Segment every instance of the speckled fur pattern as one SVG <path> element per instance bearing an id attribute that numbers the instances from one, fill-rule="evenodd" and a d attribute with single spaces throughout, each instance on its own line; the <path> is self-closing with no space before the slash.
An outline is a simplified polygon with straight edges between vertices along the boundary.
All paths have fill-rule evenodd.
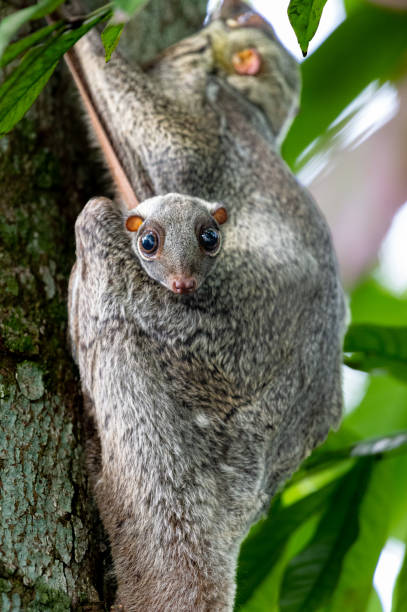
<path id="1" fill-rule="evenodd" d="M 182 43 L 159 61 L 172 65 L 179 82 L 167 89 L 159 62 L 147 73 L 129 66 L 117 54 L 107 66 L 91 38 L 82 42 L 77 51 L 90 87 L 123 165 L 140 199 L 175 192 L 225 204 L 230 216 L 222 228 L 223 242 L 216 266 L 192 295 L 175 295 L 148 276 L 136 257 L 121 208 L 106 198 L 94 198 L 85 206 L 76 223 L 77 260 L 70 278 L 69 326 L 73 354 L 79 366 L 84 396 L 100 437 L 101 461 L 94 464 L 95 495 L 110 540 L 118 584 L 117 600 L 128 612 L 224 612 L 233 610 L 236 562 L 241 541 L 252 523 L 265 511 L 274 492 L 339 420 L 341 412 L 341 344 L 344 325 L 344 302 L 329 231 L 315 204 L 278 155 L 273 128 L 265 113 L 215 69 L 210 27 Z M 255 44 L 259 31 L 245 28 L 244 47 L 249 31 Z M 229 32 L 222 21 L 215 26 L 226 38 Z M 280 46 L 270 38 L 274 55 Z"/>
<path id="2" fill-rule="evenodd" d="M 222 243 L 222 233 L 216 220 L 212 215 L 219 208 L 226 209 L 219 204 L 179 194 L 168 194 L 148 199 L 133 209 L 129 210 L 127 218 L 137 216 L 144 221 L 137 232 L 130 231 L 130 235 L 134 252 L 138 258 L 142 267 L 150 277 L 171 290 L 173 280 L 177 278 L 194 278 L 197 289 L 212 270 L 217 261 L 219 250 L 217 247 L 212 255 L 203 249 L 199 242 L 199 234 L 202 229 L 210 227 L 218 233 L 220 248 Z M 145 228 L 153 229 L 158 237 L 158 249 L 153 257 L 143 257 L 139 247 L 139 236 L 144 233 Z"/>

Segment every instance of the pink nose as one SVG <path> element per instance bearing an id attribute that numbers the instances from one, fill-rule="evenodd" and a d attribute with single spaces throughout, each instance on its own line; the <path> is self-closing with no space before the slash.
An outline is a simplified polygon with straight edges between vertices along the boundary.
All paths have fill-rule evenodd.
<path id="1" fill-rule="evenodd" d="M 192 277 L 188 278 L 177 278 L 173 280 L 171 284 L 171 288 L 174 293 L 182 294 L 186 294 L 191 293 L 195 291 L 197 286 L 196 279 Z"/>

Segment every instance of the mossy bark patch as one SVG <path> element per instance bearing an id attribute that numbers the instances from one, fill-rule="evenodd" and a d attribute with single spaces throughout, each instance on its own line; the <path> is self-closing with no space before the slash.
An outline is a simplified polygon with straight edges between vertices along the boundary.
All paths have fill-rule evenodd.
<path id="1" fill-rule="evenodd" d="M 63 398 L 45 393 L 41 369 L 35 364 L 26 361 L 17 367 L 17 376 L 21 390 L 15 385 L 8 385 L 6 397 L 0 401 L 0 460 L 2 467 L 2 486 L 0 492 L 0 557 L 2 566 L 13 576 L 18 574 L 26 586 L 34 585 L 40 576 L 48 586 L 57 592 L 73 597 L 79 585 L 87 591 L 91 587 L 89 579 L 82 572 L 81 563 L 89 547 L 89 540 L 85 531 L 77 529 L 82 523 L 77 505 L 78 489 L 84 485 L 80 455 L 75 452 L 77 443 Z M 79 533 L 80 539 L 77 545 L 76 537 Z"/>
<path id="2" fill-rule="evenodd" d="M 64 182 L 74 172 L 76 147 L 83 153 L 83 143 L 73 141 L 62 150 L 71 162 L 59 156 L 59 140 L 64 133 L 54 115 L 65 107 L 58 95 L 54 99 L 50 92 L 13 133 L 1 141 L 0 154 L 0 332 L 0 610 L 70 610 L 81 602 L 100 603 L 103 556 L 99 542 L 97 516 L 87 483 L 79 415 L 81 404 L 77 374 L 67 349 L 66 334 L 66 299 L 68 276 L 74 257 L 73 219 L 80 210 L 79 201 L 86 198 L 76 187 L 70 191 Z M 41 104 L 46 106 L 47 114 L 41 113 Z M 84 134 L 83 126 L 76 133 Z"/>
<path id="3" fill-rule="evenodd" d="M 70 600 L 65 593 L 54 590 L 50 588 L 42 581 L 37 581 L 33 587 L 28 589 L 16 580 L 8 580 L 0 579 L 0 609 L 4 612 L 48 612 L 52 610 L 54 612 L 68 612 L 72 609 Z M 27 595 L 29 592 L 33 596 L 29 599 Z"/>
<path id="4" fill-rule="evenodd" d="M 44 392 L 43 372 L 39 365 L 35 363 L 27 361 L 25 361 L 17 365 L 16 377 L 21 392 L 28 400 L 38 400 L 43 396 Z"/>

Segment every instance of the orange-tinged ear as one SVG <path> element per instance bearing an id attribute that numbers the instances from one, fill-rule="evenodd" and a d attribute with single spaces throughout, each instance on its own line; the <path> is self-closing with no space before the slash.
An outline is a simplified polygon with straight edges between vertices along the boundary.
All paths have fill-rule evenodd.
<path id="1" fill-rule="evenodd" d="M 137 215 L 132 215 L 127 218 L 126 223 L 126 227 L 128 231 L 134 232 L 138 231 L 144 220 L 143 218 Z"/>
<path id="2" fill-rule="evenodd" d="M 235 53 L 232 58 L 232 63 L 235 70 L 238 74 L 251 76 L 256 75 L 260 72 L 262 62 L 262 58 L 260 54 L 255 48 L 249 48 Z"/>
<path id="3" fill-rule="evenodd" d="M 219 225 L 221 225 L 227 221 L 228 216 L 226 208 L 222 207 L 218 207 L 212 214 L 213 218 L 216 220 Z"/>

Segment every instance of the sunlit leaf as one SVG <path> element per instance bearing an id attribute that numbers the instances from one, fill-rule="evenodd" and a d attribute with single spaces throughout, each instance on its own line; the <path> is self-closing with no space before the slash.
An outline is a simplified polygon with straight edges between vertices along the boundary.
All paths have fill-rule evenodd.
<path id="1" fill-rule="evenodd" d="M 298 555 L 289 564 L 283 580 L 280 598 L 280 612 L 303 612 L 307 610 L 318 610 L 330 601 L 340 576 L 343 560 L 347 552 L 358 536 L 359 526 L 358 514 L 370 477 L 374 461 L 373 457 L 361 460 L 340 480 L 310 544 Z"/>
<path id="2" fill-rule="evenodd" d="M 346 365 L 358 369 L 370 372 L 379 369 L 387 372 L 403 380 L 407 381 L 407 327 L 393 326 L 384 326 L 368 324 L 356 324 L 349 327 L 344 343 L 344 348 L 345 352 L 354 353 L 345 359 Z"/>
<path id="3" fill-rule="evenodd" d="M 352 323 L 369 323 L 390 326 L 394 325 L 401 326 L 407 326 L 407 299 L 395 296 L 373 279 L 369 278 L 353 290 L 350 303 L 352 319 Z"/>
<path id="4" fill-rule="evenodd" d="M 407 386 L 393 377 L 385 376 L 371 377 L 367 390 L 359 406 L 347 416 L 344 422 L 344 427 L 358 436 L 359 440 L 366 438 L 378 438 L 398 433 L 407 429 Z"/>
<path id="5" fill-rule="evenodd" d="M 239 608 L 239 612 L 279 612 L 279 606 L 278 606 L 282 577 L 290 560 L 300 552 L 310 541 L 314 534 L 320 518 L 320 514 L 325 509 L 322 504 L 320 513 L 316 512 L 309 519 L 299 523 L 299 526 L 293 530 L 287 539 L 284 549 L 269 573 L 254 592 L 252 596 L 243 606 Z"/>
<path id="6" fill-rule="evenodd" d="M 360 6 L 361 1 L 365 1 L 363 0 L 343 0 L 345 10 L 348 15 L 352 13 L 355 9 L 356 10 L 361 7 Z"/>
<path id="7" fill-rule="evenodd" d="M 383 607 L 380 599 L 375 589 L 373 589 L 371 593 L 366 612 L 383 612 Z"/>
<path id="8" fill-rule="evenodd" d="M 301 542 L 295 540 L 303 533 L 298 527 L 307 523 L 312 516 L 317 516 L 319 503 L 319 513 L 324 512 L 328 522 L 329 512 L 325 512 L 326 506 L 331 498 L 327 493 L 338 495 L 342 500 L 340 489 L 346 481 L 339 472 L 335 481 L 323 489 L 325 497 L 318 502 L 318 491 L 287 507 L 278 503 L 273 507 L 266 521 L 255 527 L 242 549 L 238 575 L 238 600 L 244 612 L 256 612 L 261 610 L 262 601 L 266 610 L 280 610 L 280 607 L 266 607 L 271 605 L 280 586 L 281 575 L 293 555 L 287 557 L 287 545 L 293 548 L 300 546 Z M 386 502 L 392 503 L 392 513 L 386 512 L 386 516 L 379 516 L 375 518 L 382 527 L 375 546 L 375 534 L 362 524 L 359 536 L 365 540 L 370 536 L 372 540 L 370 551 L 374 551 L 373 557 L 365 556 L 363 569 L 367 577 L 371 575 L 377 562 L 377 557 L 386 538 L 391 521 L 397 514 L 397 503 L 399 503 L 402 511 L 406 504 L 405 496 L 397 495 L 400 477 L 407 467 L 407 431 L 375 439 L 361 441 L 334 452 L 327 453 L 313 466 L 313 470 L 326 469 L 326 463 L 339 466 L 344 463 L 344 458 L 370 455 L 372 460 L 376 457 L 383 461 L 374 461 L 374 475 L 360 511 L 367 521 L 373 522 L 375 511 L 380 515 L 384 506 L 378 496 L 381 489 L 386 496 Z M 352 560 L 361 554 L 356 541 L 348 545 L 349 552 L 343 555 L 347 564 L 349 554 Z M 372 601 L 371 582 L 367 578 L 363 600 L 367 607 Z M 349 502 L 349 508 L 355 501 L 354 510 L 356 518 L 358 511 L 358 505 L 353 497 Z M 338 582 L 344 580 L 341 569 L 336 567 Z M 352 522 L 342 522 L 343 531 L 346 532 L 348 526 L 352 529 Z M 292 489 L 294 483 L 299 482 L 295 475 L 288 485 L 288 490 Z M 301 472 L 303 480 L 307 480 L 307 471 L 302 468 Z M 386 485 L 380 489 L 380 478 L 386 478 Z M 331 504 L 332 517 L 336 511 L 335 502 Z M 404 451 L 404 455 L 395 455 L 391 453 Z M 318 534 L 325 533 L 320 524 Z M 365 475 L 369 477 L 371 468 L 368 468 Z M 343 509 L 339 503 L 338 508 L 343 515 Z M 329 540 L 324 534 L 324 544 Z M 367 465 L 363 461 L 357 465 Z M 347 584 L 352 579 L 348 575 Z M 330 610 L 328 602 L 326 610 Z M 339 608 L 335 608 L 335 612 L 339 612 Z M 383 464 L 385 468 L 377 467 Z M 284 500 L 288 496 L 284 493 Z M 348 474 L 344 478 L 349 478 Z"/>
<path id="9" fill-rule="evenodd" d="M 0 99 L 0 136 L 6 133 L 24 116 L 25 112 L 29 109 L 47 83 L 50 77 L 57 66 L 58 62 L 54 62 L 42 68 L 42 70 L 35 73 L 35 79 L 26 79 L 21 86 L 21 82 L 15 82 L 15 85 L 10 88 L 10 103 L 5 103 Z M 0 86 L 0 97 L 2 89 Z"/>
<path id="10" fill-rule="evenodd" d="M 365 496 L 359 510 L 359 531 L 357 539 L 345 557 L 340 580 L 332 596 L 331 604 L 327 606 L 327 612 L 367 612 L 373 592 L 373 577 L 380 554 L 389 537 L 394 522 L 400 509 L 405 512 L 406 496 L 400 488 L 404 485 L 407 468 L 407 455 L 394 457 L 386 455 L 382 461 L 376 461 Z"/>
<path id="11" fill-rule="evenodd" d="M 288 9 L 288 17 L 297 37 L 301 49 L 304 56 L 306 56 L 310 40 L 312 39 L 315 34 L 321 18 L 322 12 L 327 0 L 291 0 Z"/>
<path id="12" fill-rule="evenodd" d="M 323 446 L 315 450 L 309 458 L 304 462 L 299 470 L 292 477 L 287 486 L 287 488 L 305 479 L 313 478 L 321 472 L 325 472 L 330 469 L 339 474 L 342 464 L 345 464 L 345 468 L 351 458 L 357 457 L 382 455 L 397 452 L 407 452 L 407 430 L 406 430 L 387 435 L 378 437 L 366 438 L 354 443 L 341 447 L 328 450 Z"/>
<path id="13" fill-rule="evenodd" d="M 4 18 L 0 24 L 0 58 L 1 58 L 5 49 L 9 42 L 21 26 L 28 21 L 42 17 L 54 11 L 64 0 L 39 0 L 41 1 L 31 6 L 16 12 Z"/>
<path id="14" fill-rule="evenodd" d="M 61 27 L 62 22 L 60 21 L 44 27 L 8 46 L 1 58 L 0 63 L 0 67 L 4 67 L 17 57 L 28 50 L 30 48 L 49 37 L 51 33 Z"/>
<path id="15" fill-rule="evenodd" d="M 273 503 L 267 518 L 255 527 L 243 544 L 240 553 L 238 566 L 236 608 L 247 602 L 269 573 L 282 555 L 288 539 L 294 530 L 316 513 L 321 512 L 335 489 L 335 482 L 327 486 L 297 502 L 287 507 L 281 505 L 276 499 Z"/>
<path id="16" fill-rule="evenodd" d="M 58 36 L 52 37 L 49 41 L 30 50 L 24 57 L 19 65 L 3 83 L 0 87 L 0 135 L 8 132 L 22 117 L 42 90 L 63 54 L 73 46 L 83 35 L 99 22 L 107 18 L 103 13 L 84 23 L 79 27 L 61 32 Z"/>
<path id="17" fill-rule="evenodd" d="M 105 59 L 108 63 L 110 59 L 113 52 L 117 46 L 120 39 L 121 34 L 123 30 L 124 24 L 108 24 L 102 32 L 101 37 L 105 50 Z"/>
<path id="18" fill-rule="evenodd" d="M 392 612 L 405 612 L 407 599 L 407 547 L 406 545 L 403 564 L 399 573 L 394 591 L 392 603 Z M 407 545 L 407 533 L 406 535 L 405 541 Z"/>

